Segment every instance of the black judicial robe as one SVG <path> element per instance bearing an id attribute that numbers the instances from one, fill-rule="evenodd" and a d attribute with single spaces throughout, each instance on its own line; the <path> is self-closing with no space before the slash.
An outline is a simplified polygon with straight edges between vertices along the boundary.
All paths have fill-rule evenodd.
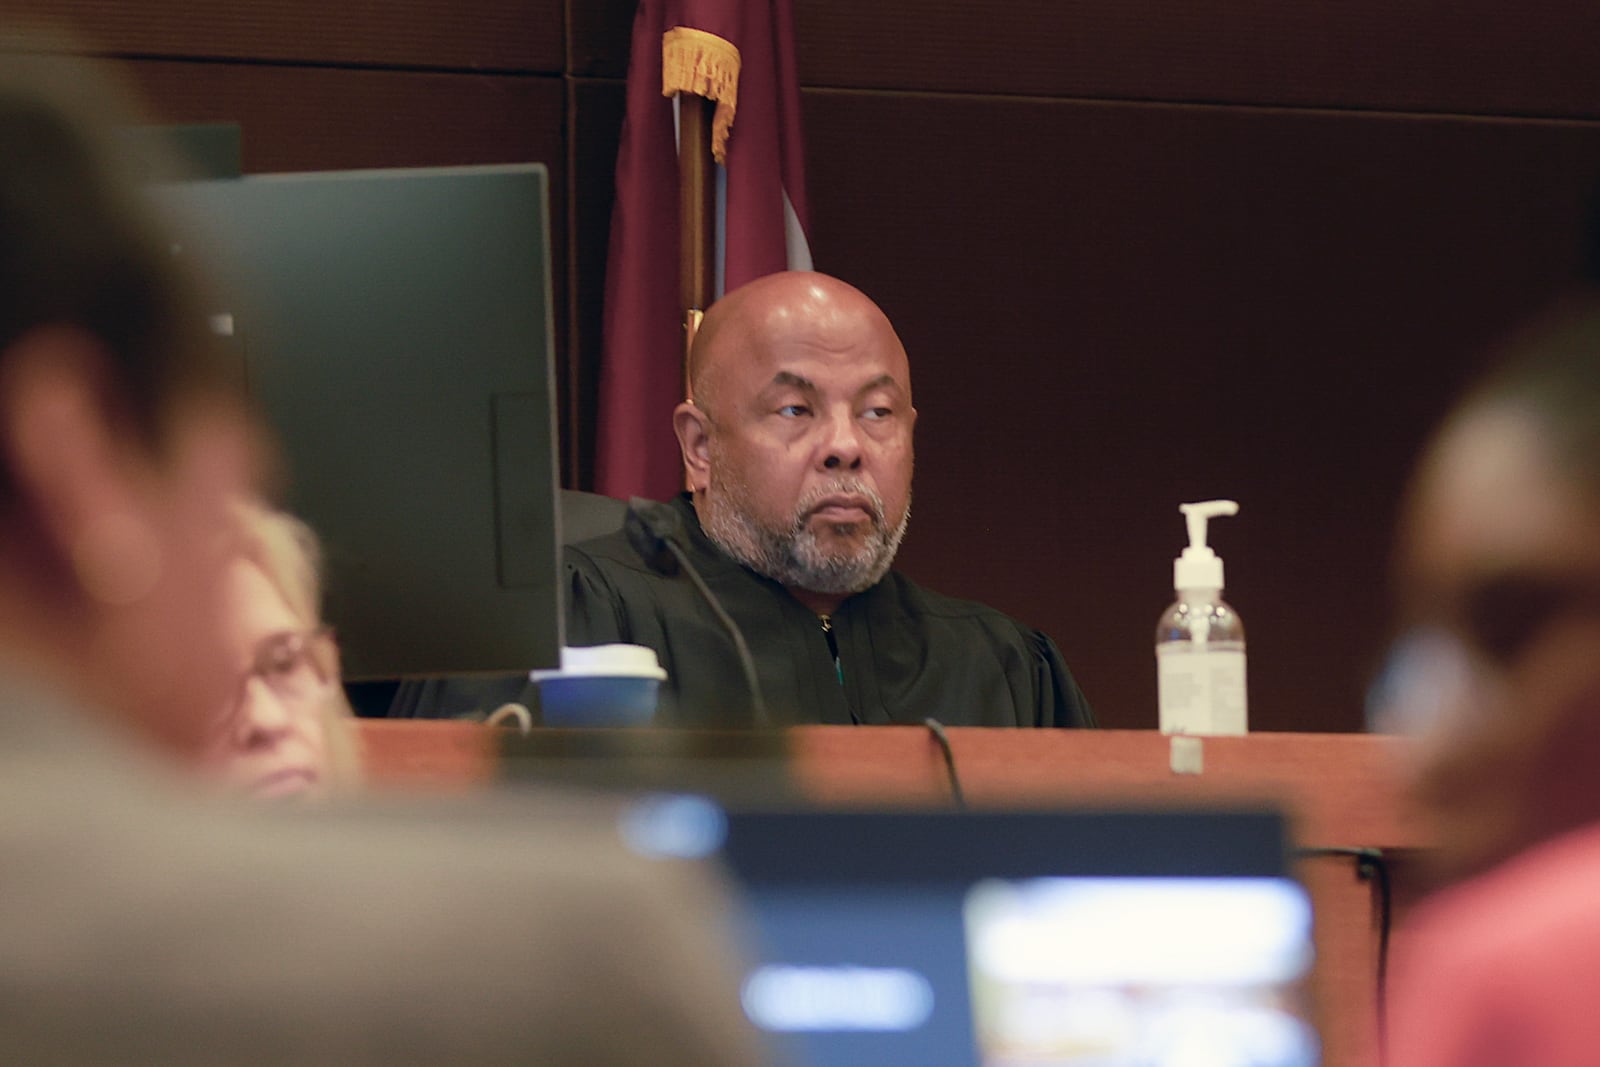
<path id="1" fill-rule="evenodd" d="M 740 627 L 750 647 L 768 708 L 777 723 L 912 724 L 931 716 L 947 725 L 1092 727 L 1092 712 L 1052 640 L 990 607 L 933 593 L 893 571 L 875 586 L 844 601 L 831 619 L 838 666 L 819 617 L 780 586 L 732 560 L 704 535 L 687 494 L 671 503 L 683 518 L 685 548 L 707 584 Z M 749 721 L 749 700 L 734 644 L 686 575 L 662 576 L 647 565 L 619 531 L 567 548 L 567 643 L 573 646 L 623 642 L 653 647 L 667 672 L 657 721 L 663 725 L 708 726 Z"/>

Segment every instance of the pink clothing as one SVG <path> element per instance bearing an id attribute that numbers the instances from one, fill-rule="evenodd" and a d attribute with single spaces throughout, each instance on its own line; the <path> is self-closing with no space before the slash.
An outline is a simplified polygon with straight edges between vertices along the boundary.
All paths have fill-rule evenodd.
<path id="1" fill-rule="evenodd" d="M 1600 824 L 1577 830 L 1531 849 L 1476 878 L 1445 891 L 1423 904 L 1396 939 L 1389 1011 L 1389 1067 L 1593 1067 L 1600 1062 Z"/>

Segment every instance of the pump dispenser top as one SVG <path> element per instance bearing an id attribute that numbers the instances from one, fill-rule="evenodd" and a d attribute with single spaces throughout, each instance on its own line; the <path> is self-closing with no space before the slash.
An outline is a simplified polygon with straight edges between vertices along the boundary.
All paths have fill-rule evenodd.
<path id="1" fill-rule="evenodd" d="M 1174 562 L 1174 589 L 1181 591 L 1222 590 L 1224 583 L 1223 562 L 1207 544 L 1208 522 L 1211 518 L 1236 515 L 1240 506 L 1233 500 L 1212 500 L 1179 505 L 1179 510 L 1186 518 L 1190 544 Z"/>

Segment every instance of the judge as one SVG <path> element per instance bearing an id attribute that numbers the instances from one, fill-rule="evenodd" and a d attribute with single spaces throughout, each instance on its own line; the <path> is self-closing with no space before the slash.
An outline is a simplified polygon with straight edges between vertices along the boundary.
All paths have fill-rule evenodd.
<path id="1" fill-rule="evenodd" d="M 764 277 L 729 294 L 709 309 L 689 357 L 691 396 L 672 415 L 691 490 L 671 504 L 682 523 L 681 545 L 747 638 L 767 703 L 778 722 L 917 723 L 931 715 L 950 725 L 1091 726 L 1088 706 L 1051 639 L 989 607 L 932 593 L 890 568 L 909 522 L 915 414 L 907 354 L 885 314 L 862 293 L 837 279 L 814 273 L 787 272 Z M 568 552 L 568 643 L 628 642 L 653 647 L 669 675 L 662 692 L 660 722 L 681 725 L 748 720 L 750 703 L 734 644 L 687 576 L 657 574 L 619 532 L 574 546 Z"/>

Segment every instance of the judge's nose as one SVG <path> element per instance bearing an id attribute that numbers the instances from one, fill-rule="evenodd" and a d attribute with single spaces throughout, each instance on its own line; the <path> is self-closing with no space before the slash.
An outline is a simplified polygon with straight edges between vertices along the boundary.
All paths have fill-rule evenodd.
<path id="1" fill-rule="evenodd" d="M 834 416 L 826 421 L 824 428 L 825 438 L 821 449 L 822 467 L 827 470 L 859 470 L 862 464 L 862 443 L 853 414 L 847 413 Z"/>

